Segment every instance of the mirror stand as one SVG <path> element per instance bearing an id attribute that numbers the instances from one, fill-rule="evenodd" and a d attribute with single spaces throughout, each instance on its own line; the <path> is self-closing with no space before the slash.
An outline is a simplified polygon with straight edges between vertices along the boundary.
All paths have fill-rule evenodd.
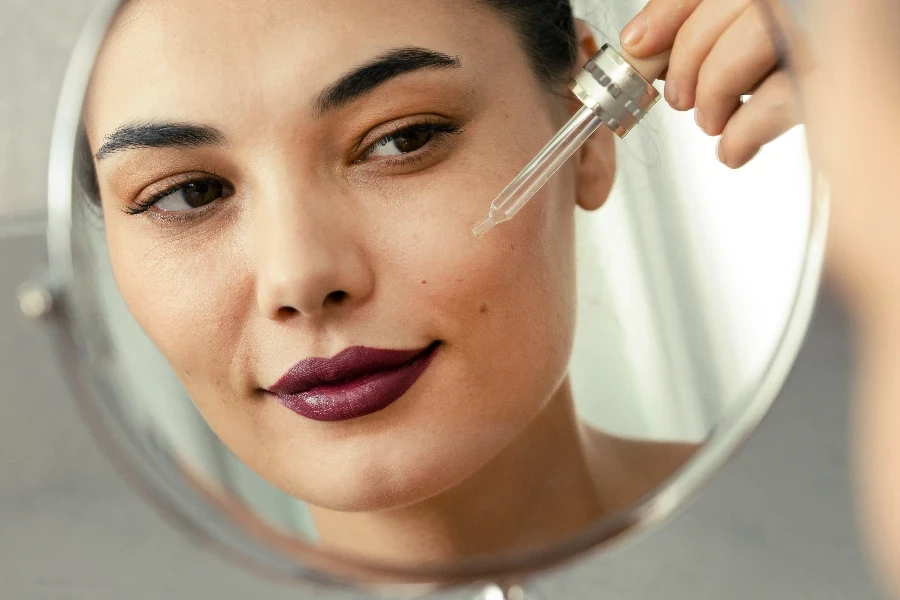
<path id="1" fill-rule="evenodd" d="M 475 600 L 545 600 L 530 591 L 526 591 L 522 584 L 518 583 L 506 583 L 504 584 L 492 583 L 485 586 L 479 594 L 475 598 Z"/>

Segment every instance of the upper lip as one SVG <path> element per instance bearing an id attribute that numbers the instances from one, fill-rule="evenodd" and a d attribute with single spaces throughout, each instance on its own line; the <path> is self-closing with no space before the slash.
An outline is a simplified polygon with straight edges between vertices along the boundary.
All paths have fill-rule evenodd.
<path id="1" fill-rule="evenodd" d="M 284 374 L 280 380 L 267 391 L 277 395 L 292 395 L 301 394 L 320 386 L 347 382 L 368 375 L 401 367 L 431 350 L 437 342 L 426 347 L 412 350 L 390 350 L 356 346 L 347 348 L 331 358 L 312 357 L 300 361 Z"/>

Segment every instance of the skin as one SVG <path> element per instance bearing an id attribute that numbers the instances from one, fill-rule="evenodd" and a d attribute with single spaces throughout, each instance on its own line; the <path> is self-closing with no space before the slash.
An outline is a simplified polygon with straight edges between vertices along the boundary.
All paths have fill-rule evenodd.
<path id="1" fill-rule="evenodd" d="M 890 0 L 806 3 L 804 24 L 801 28 L 779 0 L 767 0 L 782 36 L 792 51 L 792 66 L 796 69 L 813 163 L 826 175 L 831 189 L 831 216 L 826 267 L 831 283 L 840 294 L 855 327 L 857 355 L 856 388 L 852 408 L 854 433 L 852 445 L 860 520 L 873 559 L 892 597 L 900 597 L 900 452 L 900 370 L 896 361 L 900 353 L 900 271 L 895 258 L 900 255 L 900 215 L 895 174 L 900 155 L 900 82 L 900 50 L 896 34 L 900 19 L 900 9 Z M 673 61 L 680 60 L 680 66 L 669 68 L 669 82 L 677 81 L 677 88 L 684 91 L 681 107 L 696 104 L 714 116 L 736 105 L 734 97 L 716 100 L 715 95 L 704 95 L 699 81 L 716 50 L 703 57 L 710 44 L 695 44 L 688 35 L 688 23 L 702 19 L 715 20 L 736 3 L 727 0 L 683 1 L 655 0 L 639 18 L 649 22 L 646 48 L 670 42 L 673 34 L 685 40 L 673 52 Z M 721 146 L 736 163 L 749 154 L 744 141 L 768 138 L 781 124 L 794 122 L 797 112 L 796 97 L 787 90 L 779 73 L 728 121 Z M 772 118 L 768 126 L 759 123 L 759 138 L 748 132 L 749 120 L 767 112 Z M 711 132 L 722 131 L 719 116 L 711 117 Z M 743 14 L 760 14 L 759 5 L 745 8 Z M 856 82 L 871 82 L 865 86 L 847 85 L 849 73 Z M 720 64 L 731 59 L 722 51 L 715 60 Z M 693 5 L 695 10 L 685 23 L 682 14 Z"/>
<path id="2" fill-rule="evenodd" d="M 893 596 L 900 597 L 900 470 L 900 441 L 896 435 L 900 425 L 900 374 L 896 365 L 900 350 L 900 271 L 895 258 L 900 255 L 900 237 L 897 230 L 900 220 L 895 173 L 900 154 L 897 132 L 900 128 L 900 84 L 894 74 L 900 73 L 895 29 L 900 17 L 896 4 L 879 0 L 862 0 L 854 4 L 826 3 L 814 12 L 814 49 L 820 57 L 826 40 L 842 39 L 840 52 L 816 62 L 816 69 L 806 78 L 804 90 L 809 113 L 813 157 L 829 177 L 833 195 L 832 220 L 829 243 L 829 273 L 856 327 L 857 378 L 853 411 L 853 449 L 860 519 L 873 559 Z M 851 73 L 878 87 L 864 110 L 860 110 L 857 86 L 833 85 Z"/>
<path id="3" fill-rule="evenodd" d="M 207 422 L 239 459 L 282 490 L 309 503 L 321 541 L 334 549 L 403 562 L 432 562 L 552 542 L 613 511 L 626 507 L 666 478 L 691 455 L 695 447 L 618 439 L 584 427 L 576 417 L 566 371 L 575 327 L 574 211 L 599 209 L 608 195 L 616 171 L 612 135 L 605 129 L 594 136 L 517 218 L 478 241 L 469 232 L 494 197 L 578 108 L 574 100 L 538 80 L 510 22 L 485 6 L 420 0 L 361 3 L 344 0 L 278 1 L 159 0 L 129 3 L 111 30 L 93 74 L 84 119 L 93 152 L 119 127 L 139 121 L 194 123 L 219 129 L 225 143 L 194 148 L 127 149 L 96 160 L 110 258 L 118 286 L 134 318 L 170 361 Z M 399 349 L 420 348 L 439 340 L 442 344 L 431 366 L 403 398 L 381 412 L 336 424 L 307 420 L 284 408 L 265 393 L 296 361 L 312 356 L 331 356 L 352 345 Z M 316 96 L 347 72 L 394 48 L 422 47 L 458 59 L 461 67 L 406 73 L 343 107 L 321 114 L 314 109 Z M 139 214 L 128 214 L 153 195 L 194 175 L 218 177 L 231 194 L 173 219 L 171 199 Z M 424 119 L 461 129 L 437 136 L 407 157 L 360 152 L 385 136 Z M 598 49 L 586 27 L 579 26 L 579 65 Z"/>

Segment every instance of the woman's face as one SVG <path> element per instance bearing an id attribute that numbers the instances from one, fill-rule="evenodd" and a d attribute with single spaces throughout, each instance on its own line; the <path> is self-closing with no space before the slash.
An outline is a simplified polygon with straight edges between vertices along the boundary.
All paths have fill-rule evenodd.
<path id="1" fill-rule="evenodd" d="M 573 213 L 578 202 L 592 209 L 607 196 L 612 176 L 611 139 L 604 133 L 556 176 L 517 218 L 477 240 L 469 228 L 486 215 L 491 200 L 567 119 L 574 106 L 539 83 L 509 19 L 478 3 L 431 0 L 352 1 L 160 0 L 129 3 L 110 34 L 94 73 L 84 118 L 96 164 L 113 271 L 129 310 L 170 361 L 210 426 L 239 459 L 286 492 L 322 507 L 354 512 L 403 506 L 436 495 L 469 477 L 509 445 L 564 386 L 574 327 Z M 355 346 L 393 350 L 433 349 L 403 396 L 378 411 L 323 421 L 292 411 L 270 391 L 299 360 L 332 356 Z M 319 400 L 304 395 L 307 410 Z"/>

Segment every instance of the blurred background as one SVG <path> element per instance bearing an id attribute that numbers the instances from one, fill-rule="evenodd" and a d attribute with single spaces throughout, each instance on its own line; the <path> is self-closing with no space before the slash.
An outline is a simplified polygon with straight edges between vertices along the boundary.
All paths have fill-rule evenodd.
<path id="1" fill-rule="evenodd" d="M 69 51 L 92 4 L 87 0 L 0 0 L 0 416 L 0 599 L 141 599 L 354 597 L 286 587 L 260 581 L 190 543 L 128 489 L 94 445 L 73 406 L 47 334 L 18 316 L 15 287 L 46 262 L 42 233 L 47 155 L 56 101 Z M 853 516 L 846 454 L 847 400 L 850 381 L 850 349 L 844 320 L 826 288 L 804 348 L 782 396 L 760 430 L 725 471 L 717 475 L 698 500 L 662 529 L 539 579 L 534 586 L 545 598 L 687 599 L 754 598 L 880 599 L 860 552 Z"/>

